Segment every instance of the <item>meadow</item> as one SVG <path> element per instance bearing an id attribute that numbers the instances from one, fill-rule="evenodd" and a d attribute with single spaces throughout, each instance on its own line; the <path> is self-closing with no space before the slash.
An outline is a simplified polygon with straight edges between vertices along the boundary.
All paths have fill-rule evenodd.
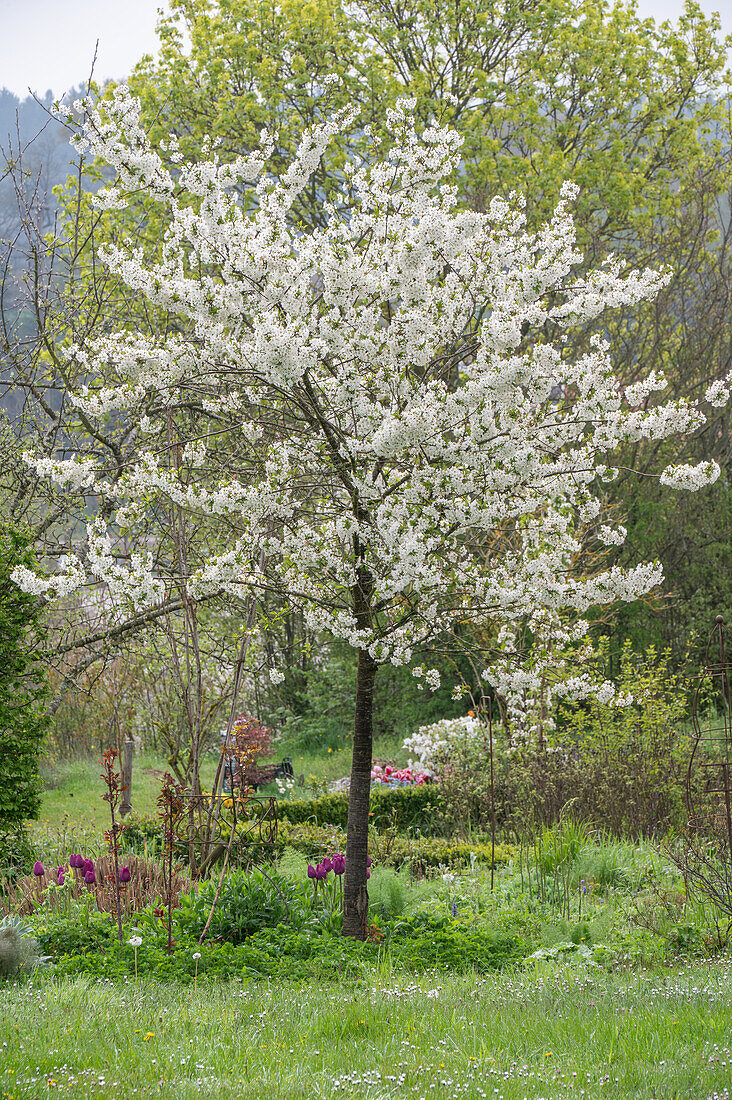
<path id="1" fill-rule="evenodd" d="M 141 893 L 125 916 L 123 941 L 119 942 L 105 886 L 64 888 L 30 877 L 33 910 L 23 917 L 48 959 L 41 967 L 26 966 L 0 984 L 0 1096 L 10 1098 L 53 1096 L 266 1097 L 505 1097 L 723 1097 L 732 1079 L 732 992 L 725 920 L 707 899 L 687 895 L 671 856 L 671 840 L 624 840 L 565 816 L 526 843 L 502 836 L 492 877 L 484 833 L 467 831 L 462 848 L 419 872 L 414 860 L 389 858 L 396 830 L 374 828 L 370 897 L 370 934 L 365 944 L 343 939 L 339 930 L 337 879 L 332 875 L 319 893 L 307 877 L 308 843 L 341 836 L 336 827 L 282 823 L 288 843 L 256 867 L 245 859 L 228 872 L 207 940 L 197 944 L 213 887 L 192 885 L 173 913 L 174 953 L 167 953 L 159 899 Z M 103 867 L 105 812 L 97 760 L 48 758 L 41 817 L 30 829 L 31 855 L 64 865 L 77 847 Z M 136 758 L 133 783 L 134 819 L 149 832 L 124 846 L 120 860 L 133 869 L 154 864 L 155 803 L 165 762 L 150 751 Z M 347 751 L 291 748 L 295 785 L 281 800 L 317 807 L 320 793 L 347 770 Z M 398 744 L 388 741 L 376 745 L 375 756 L 402 764 Z M 402 839 L 407 846 L 447 843 L 408 831 Z M 7 880 L 4 908 L 11 913 L 20 896 Z"/>
<path id="2" fill-rule="evenodd" d="M 0 1032 L 3 1053 L 0 1092 L 3 1097 L 87 1096 L 268 1097 L 274 1100 L 334 1096 L 444 1098 L 601 1097 L 726 1097 L 732 1074 L 732 991 L 728 961 L 616 974 L 569 969 L 492 976 L 394 973 L 387 965 L 376 966 L 365 982 L 330 984 L 238 981 L 178 987 L 151 981 L 85 979 L 32 981 L 3 990 Z"/>

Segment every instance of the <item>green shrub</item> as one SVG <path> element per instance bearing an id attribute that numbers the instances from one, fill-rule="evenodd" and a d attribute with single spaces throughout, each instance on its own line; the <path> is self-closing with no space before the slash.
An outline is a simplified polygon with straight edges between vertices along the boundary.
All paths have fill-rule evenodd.
<path id="1" fill-rule="evenodd" d="M 402 831 L 419 831 L 424 835 L 444 832 L 444 800 L 436 783 L 409 787 L 372 789 L 370 804 L 370 821 L 378 830 L 389 827 Z M 336 825 L 345 830 L 347 824 L 348 802 L 348 792 L 331 792 L 312 799 L 281 800 L 278 804 L 279 819 L 297 823 L 311 822 L 318 825 Z"/>
<path id="2" fill-rule="evenodd" d="M 2 885 L 4 881 L 13 882 L 25 875 L 30 873 L 36 858 L 35 851 L 24 828 L 19 826 L 6 832 L 0 832 L 0 898 L 3 893 Z"/>
<path id="3" fill-rule="evenodd" d="M 456 868 L 467 866 L 473 862 L 491 865 L 491 845 L 489 841 L 481 840 L 468 841 L 457 839 L 434 837 L 411 838 L 398 835 L 384 843 L 375 853 L 375 859 L 388 866 L 401 867 L 410 862 L 415 873 L 426 873 L 441 866 Z M 516 847 L 506 844 L 497 844 L 495 850 L 495 865 L 505 864 L 514 858 Z"/>
<path id="4" fill-rule="evenodd" d="M 483 839 L 465 840 L 447 837 L 411 836 L 389 830 L 388 834 L 374 832 L 370 849 L 373 860 L 384 865 L 398 868 L 411 863 L 416 874 L 425 873 L 442 865 L 459 867 L 471 863 L 471 854 L 478 863 L 491 863 L 491 843 Z M 314 863 L 336 851 L 345 852 L 345 827 L 281 820 L 278 827 L 277 841 L 264 849 L 258 838 L 243 841 L 232 854 L 242 864 L 269 862 L 278 860 L 288 847 Z M 122 836 L 122 846 L 139 853 L 146 842 L 153 848 L 160 843 L 161 829 L 159 820 L 153 815 L 146 817 L 130 814 L 126 820 L 129 824 Z M 495 855 L 496 865 L 509 862 L 515 856 L 516 848 L 508 844 L 497 844 Z M 187 848 L 182 843 L 177 854 L 179 860 L 186 861 Z"/>
<path id="5" fill-rule="evenodd" d="M 0 537 L 0 728 L 2 732 L 2 750 L 0 754 L 0 830 L 12 831 L 39 814 L 41 786 L 39 770 L 39 756 L 45 728 L 43 701 L 46 691 L 45 675 L 37 656 L 40 639 L 41 604 L 36 598 L 21 591 L 9 578 L 15 566 L 33 566 L 33 559 L 29 550 L 30 538 L 6 526 Z"/>
<path id="6" fill-rule="evenodd" d="M 190 982 L 196 976 L 199 981 L 240 977 L 285 978 L 297 980 L 335 980 L 366 975 L 379 960 L 400 969 L 416 971 L 432 970 L 488 972 L 510 966 L 527 955 L 534 946 L 511 934 L 474 928 L 460 922 L 421 915 L 382 925 L 375 941 L 358 942 L 321 928 L 307 926 L 300 929 L 284 924 L 258 931 L 240 943 L 208 941 L 199 946 L 195 938 L 179 935 L 173 956 L 165 952 L 163 933 L 143 929 L 142 943 L 137 950 L 137 972 L 139 977 L 149 975 L 161 980 Z M 65 952 L 62 947 L 71 943 L 71 928 L 63 935 L 57 926 L 54 942 L 54 967 L 56 975 L 87 975 L 123 979 L 135 971 L 134 949 L 127 943 L 131 929 L 127 929 L 122 943 L 113 935 L 93 949 Z"/>
<path id="7" fill-rule="evenodd" d="M 188 983 L 196 976 L 199 981 L 237 978 L 285 978 L 295 980 L 334 980 L 362 975 L 378 956 L 378 945 L 356 941 L 316 928 L 293 929 L 285 924 L 256 932 L 240 944 L 207 940 L 200 946 L 195 939 L 179 938 L 172 956 L 165 951 L 163 935 L 143 930 L 142 944 L 137 950 L 137 976 L 153 976 L 157 979 Z M 123 942 L 112 938 L 103 950 L 56 956 L 54 964 L 55 974 L 64 976 L 84 974 L 110 978 L 125 978 L 134 972 L 134 954 L 126 933 Z"/>
<path id="8" fill-rule="evenodd" d="M 680 673 L 672 670 L 668 653 L 658 654 L 652 649 L 639 656 L 626 644 L 622 651 L 617 686 L 621 695 L 631 695 L 634 701 L 628 707 L 601 703 L 596 700 L 563 704 L 557 713 L 557 728 L 540 748 L 534 741 L 508 747 L 503 729 L 498 731 L 494 744 L 494 799 L 496 820 L 502 834 L 526 837 L 565 818 L 569 807 L 574 818 L 617 837 L 662 836 L 686 823 L 685 781 L 691 747 L 688 729 L 689 701 L 686 681 Z M 485 751 L 466 751 L 450 762 L 440 781 L 446 829 L 458 832 L 487 829 L 491 820 L 491 789 L 489 760 Z"/>
<path id="9" fill-rule="evenodd" d="M 479 972 L 493 971 L 512 965 L 527 956 L 533 946 L 511 934 L 466 926 L 455 920 L 448 921 L 420 914 L 397 923 L 390 944 L 393 962 L 407 969 L 419 971 L 435 968 L 458 972 L 475 970 Z"/>
<path id="10" fill-rule="evenodd" d="M 621 693 L 633 695 L 633 705 L 622 707 L 592 701 L 561 707 L 553 752 L 540 754 L 534 750 L 516 753 L 504 772 L 509 789 L 506 793 L 506 808 L 512 805 L 529 820 L 551 825 L 571 803 L 573 815 L 616 836 L 658 836 L 684 824 L 688 816 L 685 800 L 685 783 L 691 744 L 686 722 L 689 710 L 685 677 L 671 669 L 669 653 L 657 654 L 653 648 L 638 656 L 627 643 L 622 650 L 618 687 Z"/>
<path id="11" fill-rule="evenodd" d="M 310 913 L 309 892 L 304 883 L 293 883 L 271 867 L 259 867 L 248 872 L 234 871 L 225 877 L 208 931 L 210 938 L 239 944 L 262 929 L 271 928 L 286 922 L 299 927 Z M 217 881 L 205 880 L 189 893 L 181 895 L 180 905 L 174 912 L 175 933 L 197 939 L 205 927 L 218 885 Z"/>
<path id="12" fill-rule="evenodd" d="M 117 939 L 117 929 L 110 915 L 91 910 L 80 904 L 69 914 L 55 914 L 50 911 L 38 911 L 34 918 L 34 931 L 39 944 L 43 951 L 53 958 L 66 955 L 82 955 L 88 953 L 94 955 L 108 951 Z"/>

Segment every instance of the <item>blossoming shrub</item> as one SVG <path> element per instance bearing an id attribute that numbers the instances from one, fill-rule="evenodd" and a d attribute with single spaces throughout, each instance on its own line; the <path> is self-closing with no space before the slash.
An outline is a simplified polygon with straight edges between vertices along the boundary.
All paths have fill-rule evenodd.
<path id="1" fill-rule="evenodd" d="M 399 769 L 388 765 L 384 767 L 375 764 L 371 771 L 372 785 L 376 785 L 376 789 L 380 787 L 399 787 L 422 786 L 431 779 L 431 775 L 424 770 L 411 766 Z"/>
<path id="2" fill-rule="evenodd" d="M 479 751 L 484 745 L 486 737 L 486 730 L 472 713 L 458 718 L 444 719 L 434 723 L 420 727 L 416 732 L 403 740 L 403 747 L 416 755 L 418 765 L 425 771 L 432 775 L 438 774 L 444 764 L 457 755 L 461 755 L 467 750 Z M 410 767 L 415 767 L 414 762 L 410 760 Z"/>
<path id="3" fill-rule="evenodd" d="M 490 742 L 488 729 L 473 713 L 445 720 L 422 727 L 403 741 L 404 748 L 417 754 L 418 765 L 436 776 L 441 808 L 440 831 L 447 835 L 470 833 L 474 830 L 488 829 L 490 822 Z M 502 751 L 502 741 L 494 734 L 493 742 L 494 758 Z"/>

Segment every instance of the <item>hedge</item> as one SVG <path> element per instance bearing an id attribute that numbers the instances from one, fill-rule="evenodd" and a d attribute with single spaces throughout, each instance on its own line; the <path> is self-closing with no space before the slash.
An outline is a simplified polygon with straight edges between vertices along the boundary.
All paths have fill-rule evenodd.
<path id="1" fill-rule="evenodd" d="M 484 839 L 463 840 L 457 838 L 424 836 L 412 837 L 402 834 L 375 834 L 370 850 L 374 862 L 397 869 L 411 862 L 416 872 L 424 873 L 441 866 L 456 868 L 470 864 L 472 855 L 478 863 L 491 863 L 491 841 Z M 315 863 L 335 851 L 345 852 L 345 830 L 337 825 L 321 825 L 307 821 L 299 822 L 280 820 L 277 839 L 274 845 L 265 848 L 257 839 L 238 845 L 239 860 L 277 859 L 288 846 Z M 153 815 L 145 816 L 131 814 L 127 819 L 122 841 L 124 847 L 134 850 L 141 850 L 146 842 L 156 848 L 161 844 L 161 829 L 159 820 Z M 515 847 L 507 844 L 497 844 L 495 852 L 495 865 L 508 863 L 515 856 Z M 185 859 L 186 845 L 180 844 L 179 859 Z"/>
<path id="2" fill-rule="evenodd" d="M 408 787 L 372 788 L 370 821 L 378 829 L 394 828 L 400 831 L 418 831 L 425 836 L 444 833 L 445 801 L 439 789 L 433 783 Z M 311 822 L 318 825 L 336 825 L 346 829 L 348 806 L 348 792 L 333 792 L 311 799 L 282 800 L 278 802 L 278 813 L 281 819 L 296 823 Z"/>

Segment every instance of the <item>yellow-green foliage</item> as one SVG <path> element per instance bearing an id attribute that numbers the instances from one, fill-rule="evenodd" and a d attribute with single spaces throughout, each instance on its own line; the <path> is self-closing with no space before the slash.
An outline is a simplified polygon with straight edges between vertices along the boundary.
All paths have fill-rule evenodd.
<path id="1" fill-rule="evenodd" d="M 560 716 L 557 746 L 574 778 L 578 814 L 585 820 L 600 822 L 618 835 L 627 830 L 632 834 L 661 832 L 682 822 L 685 814 L 684 785 L 691 747 L 688 688 L 683 676 L 670 668 L 668 653 L 657 653 L 652 646 L 643 656 L 637 656 L 626 643 L 621 654 L 619 684 L 620 693 L 633 695 L 632 705 L 622 707 L 593 702 L 565 708 Z"/>

